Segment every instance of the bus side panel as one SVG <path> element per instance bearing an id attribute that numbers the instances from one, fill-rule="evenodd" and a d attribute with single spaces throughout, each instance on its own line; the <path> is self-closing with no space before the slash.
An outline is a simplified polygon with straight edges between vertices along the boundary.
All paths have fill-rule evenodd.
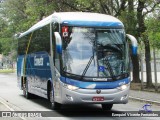
<path id="1" fill-rule="evenodd" d="M 51 77 L 51 72 L 49 58 L 48 54 L 45 52 L 39 52 L 32 54 L 28 56 L 27 63 L 27 79 L 29 84 L 28 88 L 29 86 L 29 92 L 32 92 L 30 93 L 35 94 L 42 97 L 47 98 L 47 83 L 49 79 L 50 81 Z"/>
<path id="2" fill-rule="evenodd" d="M 19 84 L 17 84 L 20 89 L 22 90 L 22 83 L 21 79 L 23 75 L 23 71 L 24 61 L 24 55 L 20 55 L 22 56 L 18 56 L 17 61 L 17 83 Z"/>
<path id="3" fill-rule="evenodd" d="M 35 77 L 35 71 L 33 61 L 34 63 L 34 54 L 29 54 L 27 55 L 26 64 L 26 74 L 28 86 L 28 92 L 32 93 L 30 92 L 33 92 L 30 90 L 34 87 Z"/>

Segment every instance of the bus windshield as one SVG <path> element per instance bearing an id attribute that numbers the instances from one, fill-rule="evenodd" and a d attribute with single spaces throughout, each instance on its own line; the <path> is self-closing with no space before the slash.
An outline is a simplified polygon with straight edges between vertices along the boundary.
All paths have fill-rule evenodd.
<path id="1" fill-rule="evenodd" d="M 69 74 L 70 76 L 75 75 L 83 77 L 97 77 L 104 78 L 118 76 L 129 72 L 129 65 L 128 48 L 127 44 L 125 40 L 125 34 L 123 29 L 101 29 L 95 28 L 73 27 L 67 27 L 67 33 L 62 33 L 63 46 L 62 59 L 62 67 L 63 72 Z"/>

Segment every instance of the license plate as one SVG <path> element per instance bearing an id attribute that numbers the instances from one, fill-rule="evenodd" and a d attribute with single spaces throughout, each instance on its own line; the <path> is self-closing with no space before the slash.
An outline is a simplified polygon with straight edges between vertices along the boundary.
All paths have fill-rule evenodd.
<path id="1" fill-rule="evenodd" d="M 104 101 L 104 97 L 94 97 L 93 96 L 92 101 Z"/>

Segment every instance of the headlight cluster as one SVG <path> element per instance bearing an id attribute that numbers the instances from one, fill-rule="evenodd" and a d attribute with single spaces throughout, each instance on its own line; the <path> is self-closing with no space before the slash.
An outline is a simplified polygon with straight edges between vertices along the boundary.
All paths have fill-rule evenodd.
<path id="1" fill-rule="evenodd" d="M 63 86 L 68 89 L 71 90 L 77 90 L 79 88 L 77 87 L 72 85 L 66 84 L 64 82 Z"/>
<path id="2" fill-rule="evenodd" d="M 121 87 L 116 87 L 120 90 L 124 90 L 130 85 L 128 84 L 124 84 L 124 85 L 119 86 Z"/>

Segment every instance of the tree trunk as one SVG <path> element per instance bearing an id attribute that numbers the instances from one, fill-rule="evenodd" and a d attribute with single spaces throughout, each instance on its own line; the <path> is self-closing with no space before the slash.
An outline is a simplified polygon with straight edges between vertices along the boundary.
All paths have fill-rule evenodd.
<path id="1" fill-rule="evenodd" d="M 138 55 L 131 55 L 131 57 L 133 68 L 133 78 L 132 82 L 136 83 L 140 83 L 139 74 L 139 66 Z"/>
<path id="2" fill-rule="evenodd" d="M 145 2 L 147 1 L 143 0 L 138 0 L 137 15 L 138 29 L 137 28 L 138 34 L 139 37 L 143 37 L 145 39 L 144 41 L 145 49 L 145 53 L 146 67 L 146 71 L 147 83 L 147 87 L 152 87 L 152 82 L 151 71 L 151 67 L 150 58 L 151 60 L 150 51 L 150 44 L 148 39 L 147 36 L 142 36 L 145 31 L 146 31 L 146 27 L 144 21 L 143 9 L 145 8 Z"/>
<path id="3" fill-rule="evenodd" d="M 153 51 L 154 61 L 154 71 L 155 83 L 155 91 L 158 91 L 157 76 L 157 71 L 156 58 L 155 47 L 153 47 Z"/>
<path id="4" fill-rule="evenodd" d="M 153 87 L 152 80 L 151 67 L 151 62 L 150 64 L 151 59 L 150 50 L 149 40 L 147 39 L 145 42 L 145 57 L 146 65 L 146 69 L 147 83 L 147 88 L 149 88 Z"/>
<path id="5" fill-rule="evenodd" d="M 128 18 L 127 16 L 128 21 L 127 30 L 129 33 L 130 34 L 134 35 L 135 37 L 136 34 L 135 29 L 134 31 L 136 25 L 135 22 L 134 6 L 134 5 L 133 1 L 135 0 L 128 0 L 128 6 L 129 4 L 128 9 L 128 16 L 127 14 Z M 132 82 L 136 83 L 140 83 L 140 80 L 139 77 L 140 79 L 139 74 L 139 64 L 138 55 L 132 55 L 131 53 L 131 57 L 133 68 L 133 78 Z"/>

